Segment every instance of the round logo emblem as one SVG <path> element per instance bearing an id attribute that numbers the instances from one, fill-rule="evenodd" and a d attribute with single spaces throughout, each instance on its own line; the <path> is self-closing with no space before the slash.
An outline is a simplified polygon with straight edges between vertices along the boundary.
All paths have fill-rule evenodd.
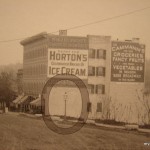
<path id="1" fill-rule="evenodd" d="M 41 99 L 42 113 L 43 119 L 48 128 L 55 132 L 59 134 L 71 134 L 76 132 L 80 130 L 84 125 L 88 117 L 87 104 L 88 106 L 89 100 L 89 94 L 86 86 L 82 80 L 76 76 L 74 75 L 68 75 L 64 74 L 62 75 L 57 75 L 49 79 L 46 83 L 42 91 Z M 49 110 L 49 96 L 53 87 L 60 81 L 62 81 L 63 80 L 67 80 L 72 81 L 76 85 L 80 92 L 82 101 L 82 107 L 81 111 L 80 116 L 81 117 L 77 118 L 77 122 L 72 126 L 68 128 L 63 128 L 59 126 L 56 125 L 53 120 Z"/>

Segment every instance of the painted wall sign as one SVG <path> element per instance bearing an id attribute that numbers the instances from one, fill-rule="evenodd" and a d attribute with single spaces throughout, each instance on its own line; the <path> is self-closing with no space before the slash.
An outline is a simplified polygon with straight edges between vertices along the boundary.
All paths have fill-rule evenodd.
<path id="1" fill-rule="evenodd" d="M 144 82 L 144 76 L 145 58 L 145 45 L 142 45 L 138 43 L 124 42 L 112 42 L 111 55 L 111 81 L 118 82 Z"/>
<path id="2" fill-rule="evenodd" d="M 68 49 L 49 49 L 48 52 L 48 77 L 52 77 L 59 74 L 65 74 L 74 75 L 80 78 L 81 79 L 87 79 L 88 75 L 88 50 L 84 50 Z"/>

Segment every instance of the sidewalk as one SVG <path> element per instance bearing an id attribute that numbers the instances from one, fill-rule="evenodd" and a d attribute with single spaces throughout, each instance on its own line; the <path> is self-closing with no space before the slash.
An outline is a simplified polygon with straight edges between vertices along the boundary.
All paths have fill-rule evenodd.
<path id="1" fill-rule="evenodd" d="M 116 129 L 129 130 L 131 129 L 128 129 L 124 126 L 109 125 L 107 124 L 97 123 L 96 124 L 94 120 L 90 121 L 92 120 L 87 120 L 86 123 L 88 124 L 92 124 L 96 126 L 109 128 Z M 16 115 L 21 115 L 26 116 L 32 118 L 42 118 L 42 116 L 40 115 L 29 114 L 20 112 L 9 112 L 5 114 Z M 150 129 L 137 128 L 137 131 L 145 133 L 150 133 Z M 56 121 L 61 121 L 63 120 L 59 118 L 61 117 L 51 117 Z M 67 120 L 71 122 L 75 122 L 78 120 L 72 121 L 74 120 Z"/>
<path id="2" fill-rule="evenodd" d="M 131 130 L 129 129 L 128 129 L 124 126 L 119 126 L 111 125 L 103 124 L 95 123 L 96 126 L 100 126 L 109 128 L 122 129 L 127 130 Z M 150 129 L 146 129 L 138 128 L 137 129 L 139 132 L 150 133 Z"/>
<path id="3" fill-rule="evenodd" d="M 96 126 L 100 126 L 110 128 L 123 129 L 125 129 L 125 126 L 120 126 L 110 125 L 99 123 L 95 123 Z"/>
<path id="4" fill-rule="evenodd" d="M 150 129 L 145 129 L 139 128 L 138 131 L 146 133 L 150 133 Z"/>

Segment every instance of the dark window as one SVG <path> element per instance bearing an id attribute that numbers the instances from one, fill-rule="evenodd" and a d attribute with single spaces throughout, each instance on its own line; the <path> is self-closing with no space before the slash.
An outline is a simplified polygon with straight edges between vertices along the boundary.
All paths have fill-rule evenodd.
<path id="1" fill-rule="evenodd" d="M 42 64 L 40 64 L 40 74 L 42 74 Z"/>
<path id="2" fill-rule="evenodd" d="M 92 110 L 91 106 L 93 105 L 89 102 L 88 104 L 87 102 L 87 112 L 91 112 Z"/>
<path id="3" fill-rule="evenodd" d="M 90 84 L 89 83 L 88 88 L 89 93 L 94 94 L 94 85 Z"/>
<path id="4" fill-rule="evenodd" d="M 99 76 L 105 76 L 105 68 L 103 67 L 97 67 L 96 70 L 96 75 Z"/>
<path id="5" fill-rule="evenodd" d="M 47 48 L 45 49 L 44 50 L 44 56 L 46 56 L 47 52 Z"/>
<path id="6" fill-rule="evenodd" d="M 96 50 L 94 49 L 89 49 L 89 58 L 95 58 L 95 56 Z"/>
<path id="7" fill-rule="evenodd" d="M 42 56 L 44 56 L 44 54 L 45 48 L 43 46 L 42 51 Z"/>
<path id="8" fill-rule="evenodd" d="M 42 49 L 39 49 L 39 57 L 43 56 L 42 55 Z"/>
<path id="9" fill-rule="evenodd" d="M 105 94 L 105 85 L 103 85 L 99 84 L 101 85 L 96 85 L 95 93 L 98 94 Z"/>
<path id="10" fill-rule="evenodd" d="M 95 76 L 95 67 L 89 66 L 88 69 L 88 75 L 91 76 Z"/>
<path id="11" fill-rule="evenodd" d="M 102 103 L 97 103 L 97 112 L 102 112 Z"/>
<path id="12" fill-rule="evenodd" d="M 97 58 L 102 59 L 106 59 L 106 50 L 100 49 L 98 49 L 97 52 Z"/>
<path id="13" fill-rule="evenodd" d="M 35 58 L 35 53 L 36 53 L 34 49 L 33 51 L 33 58 Z"/>
<path id="14" fill-rule="evenodd" d="M 35 73 L 37 76 L 37 64 L 35 67 Z"/>
<path id="15" fill-rule="evenodd" d="M 35 50 L 35 58 L 39 57 L 38 56 L 38 52 L 36 48 Z"/>

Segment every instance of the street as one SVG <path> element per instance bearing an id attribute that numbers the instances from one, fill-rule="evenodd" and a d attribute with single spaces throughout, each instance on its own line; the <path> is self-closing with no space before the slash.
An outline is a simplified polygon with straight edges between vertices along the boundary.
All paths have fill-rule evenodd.
<path id="1" fill-rule="evenodd" d="M 73 134 L 69 135 L 63 135 L 57 134 L 53 132 L 49 129 L 47 128 L 42 119 L 31 118 L 19 115 L 20 114 L 15 113 L 11 113 L 9 114 L 0 114 L 0 150 L 87 150 L 120 150 L 129 149 L 135 150 L 133 149 L 139 150 L 150 149 L 150 147 L 148 146 L 144 146 L 144 142 L 150 142 L 150 135 L 142 133 L 139 133 L 135 131 L 130 132 L 128 131 L 114 130 L 101 127 L 102 128 L 95 128 L 92 126 L 88 125 L 84 126 L 81 130 Z"/>

